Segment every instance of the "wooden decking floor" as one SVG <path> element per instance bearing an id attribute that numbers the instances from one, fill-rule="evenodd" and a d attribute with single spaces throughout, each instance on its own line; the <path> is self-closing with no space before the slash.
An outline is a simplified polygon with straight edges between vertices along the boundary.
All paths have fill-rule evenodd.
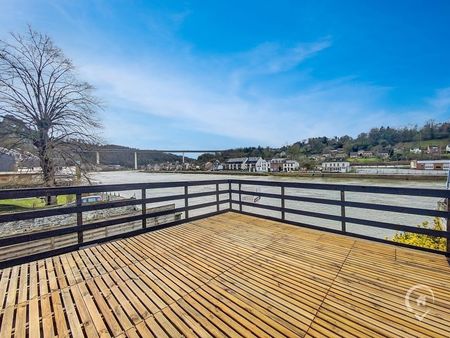
<path id="1" fill-rule="evenodd" d="M 427 336 L 450 337 L 450 266 L 444 257 L 302 228 L 233 213 L 227 213 L 205 219 L 6 269 L 0 271 L 0 337 L 103 336 L 130 337 L 231 336 L 300 337 L 347 336 L 380 337 Z M 410 288 L 420 283 L 432 289 L 435 299 L 428 302 L 429 312 L 421 322 L 405 306 L 404 296 Z"/>

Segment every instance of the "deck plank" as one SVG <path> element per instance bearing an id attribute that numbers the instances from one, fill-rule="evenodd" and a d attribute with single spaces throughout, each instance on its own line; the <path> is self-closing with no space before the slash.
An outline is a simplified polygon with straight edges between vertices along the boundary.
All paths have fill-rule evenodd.
<path id="1" fill-rule="evenodd" d="M 46 337 L 61 336 L 84 337 L 225 337 L 229 336 L 264 337 L 408 337 L 419 336 L 450 337 L 450 265 L 446 257 L 284 224 L 235 213 L 226 213 L 220 215 L 100 245 L 26 264 L 0 270 L 0 337 Z M 417 284 L 428 285 L 433 291 L 435 299 L 428 304 L 429 314 L 420 322 L 405 306 L 404 297 L 409 288 Z"/>

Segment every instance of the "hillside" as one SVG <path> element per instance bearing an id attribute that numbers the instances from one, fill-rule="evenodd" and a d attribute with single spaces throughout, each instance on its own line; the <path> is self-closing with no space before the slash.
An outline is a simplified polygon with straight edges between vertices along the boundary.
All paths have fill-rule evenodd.
<path id="1" fill-rule="evenodd" d="M 137 149 L 118 145 L 107 144 L 98 147 L 100 151 L 101 165 L 119 165 L 130 168 L 134 167 L 134 154 Z M 167 162 L 182 162 L 182 156 L 172 154 L 156 152 L 144 152 L 138 154 L 138 160 L 139 166 Z M 95 163 L 95 153 L 89 153 L 87 157 L 91 163 Z M 189 158 L 185 158 L 185 161 L 193 161 Z"/>
<path id="2" fill-rule="evenodd" d="M 241 157 L 260 156 L 267 159 L 275 157 L 285 157 L 297 160 L 306 166 L 311 165 L 315 162 L 329 158 L 349 158 L 351 153 L 362 151 L 373 153 L 372 162 L 389 161 L 405 161 L 418 158 L 427 158 L 446 157 L 445 151 L 446 145 L 450 144 L 450 122 L 437 123 L 430 121 L 421 127 L 407 127 L 401 128 L 383 127 L 373 128 L 366 132 L 361 133 L 355 138 L 347 135 L 331 137 L 315 137 L 296 142 L 294 144 L 278 148 L 260 147 L 237 148 L 228 150 L 216 157 L 210 154 L 205 154 L 199 157 L 198 162 L 203 163 L 216 159 L 222 161 L 234 157 Z M 431 154 L 427 154 L 427 146 L 438 146 L 441 151 Z M 422 154 L 415 154 L 409 151 L 415 148 L 422 149 Z"/>

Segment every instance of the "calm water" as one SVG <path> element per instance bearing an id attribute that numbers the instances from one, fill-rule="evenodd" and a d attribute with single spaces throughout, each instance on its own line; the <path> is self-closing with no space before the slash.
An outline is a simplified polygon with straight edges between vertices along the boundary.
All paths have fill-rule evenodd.
<path id="1" fill-rule="evenodd" d="M 102 172 L 92 173 L 91 177 L 95 183 L 104 184 L 185 181 L 222 179 L 235 178 L 278 181 L 311 182 L 316 183 L 341 184 L 400 187 L 415 187 L 443 189 L 445 184 L 441 181 L 411 181 L 368 179 L 305 178 L 298 178 L 249 176 L 163 173 L 144 173 L 133 171 L 120 172 Z M 350 201 L 357 201 L 371 203 L 415 207 L 420 208 L 435 209 L 438 202 L 437 198 L 357 193 L 346 193 L 346 199 Z M 347 217 L 361 218 L 412 226 L 415 226 L 425 221 L 433 222 L 431 217 L 359 209 L 355 208 L 346 208 Z M 329 206 L 303 202 L 287 201 L 285 207 L 337 215 L 341 214 L 339 206 Z M 388 230 L 353 224 L 347 224 L 347 231 L 381 238 L 390 237 L 396 232 Z M 286 189 L 286 194 L 333 199 L 339 199 L 339 192 L 301 189 Z M 339 222 L 296 215 L 285 215 L 288 219 L 335 229 L 341 228 Z M 182 188 L 167 188 L 165 189 L 157 189 L 147 192 L 148 197 L 152 197 L 183 193 Z M 245 190 L 279 193 L 281 189 L 274 187 L 263 187 L 241 186 Z M 244 207 L 244 210 L 280 217 L 278 212 L 266 211 L 258 208 Z M 211 196 L 189 200 L 191 204 L 198 204 L 215 200 L 215 196 Z M 280 206 L 280 201 L 264 197 L 257 203 Z M 120 194 L 125 197 L 140 197 L 140 191 L 127 191 Z M 214 187 L 193 187 L 191 192 L 208 191 Z M 206 210 L 191 211 L 191 215 L 200 214 Z M 243 200 L 252 201 L 254 197 L 248 196 L 243 196 Z M 176 202 L 176 207 L 182 207 L 184 202 L 181 200 Z M 228 198 L 224 194 L 223 199 Z"/>

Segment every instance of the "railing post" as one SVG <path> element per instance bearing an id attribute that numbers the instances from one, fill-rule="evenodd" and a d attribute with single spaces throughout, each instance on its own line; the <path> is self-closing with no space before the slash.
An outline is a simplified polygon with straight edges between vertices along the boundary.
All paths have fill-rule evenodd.
<path id="1" fill-rule="evenodd" d="M 242 204 L 241 189 L 241 184 L 240 182 L 238 186 L 239 194 L 239 211 L 242 212 Z"/>
<path id="2" fill-rule="evenodd" d="M 188 203 L 188 186 L 187 183 L 184 187 L 184 191 L 185 199 L 184 197 L 185 205 L 185 219 L 188 219 L 189 218 Z"/>
<path id="3" fill-rule="evenodd" d="M 232 199 L 231 186 L 231 182 L 230 180 L 228 184 L 229 198 L 229 210 L 232 210 Z"/>
<path id="4" fill-rule="evenodd" d="M 341 219 L 342 217 L 341 224 L 341 231 L 345 233 L 346 231 L 346 223 L 345 219 L 346 215 L 345 204 L 345 194 L 344 190 L 342 190 L 340 191 L 341 209 Z"/>
<path id="5" fill-rule="evenodd" d="M 78 237 L 78 243 L 80 246 L 83 242 L 83 232 L 81 229 L 83 222 L 82 213 L 83 212 L 79 211 L 77 213 L 77 226 L 79 229 L 77 233 Z M 81 208 L 82 204 L 82 198 L 81 193 L 77 193 L 76 196 L 76 204 L 77 208 Z"/>
<path id="6" fill-rule="evenodd" d="M 446 230 L 447 234 L 450 234 L 450 198 L 447 198 L 447 213 L 446 226 Z M 446 241 L 447 245 L 446 249 L 448 254 L 450 255 L 450 238 L 447 238 Z"/>
<path id="7" fill-rule="evenodd" d="M 146 212 L 146 203 L 144 202 L 142 202 L 142 217 L 143 215 L 142 222 L 142 228 L 145 229 L 147 224 L 146 225 L 146 221 L 147 219 L 145 218 Z M 141 199 L 144 200 L 146 199 L 146 190 L 144 187 L 141 191 Z"/>
<path id="8" fill-rule="evenodd" d="M 284 222 L 285 218 L 285 187 L 283 186 L 281 186 L 281 218 Z"/>
<path id="9" fill-rule="evenodd" d="M 217 213 L 220 209 L 220 207 L 219 200 L 220 202 L 219 193 L 219 185 L 220 184 L 216 183 L 216 209 Z"/>

